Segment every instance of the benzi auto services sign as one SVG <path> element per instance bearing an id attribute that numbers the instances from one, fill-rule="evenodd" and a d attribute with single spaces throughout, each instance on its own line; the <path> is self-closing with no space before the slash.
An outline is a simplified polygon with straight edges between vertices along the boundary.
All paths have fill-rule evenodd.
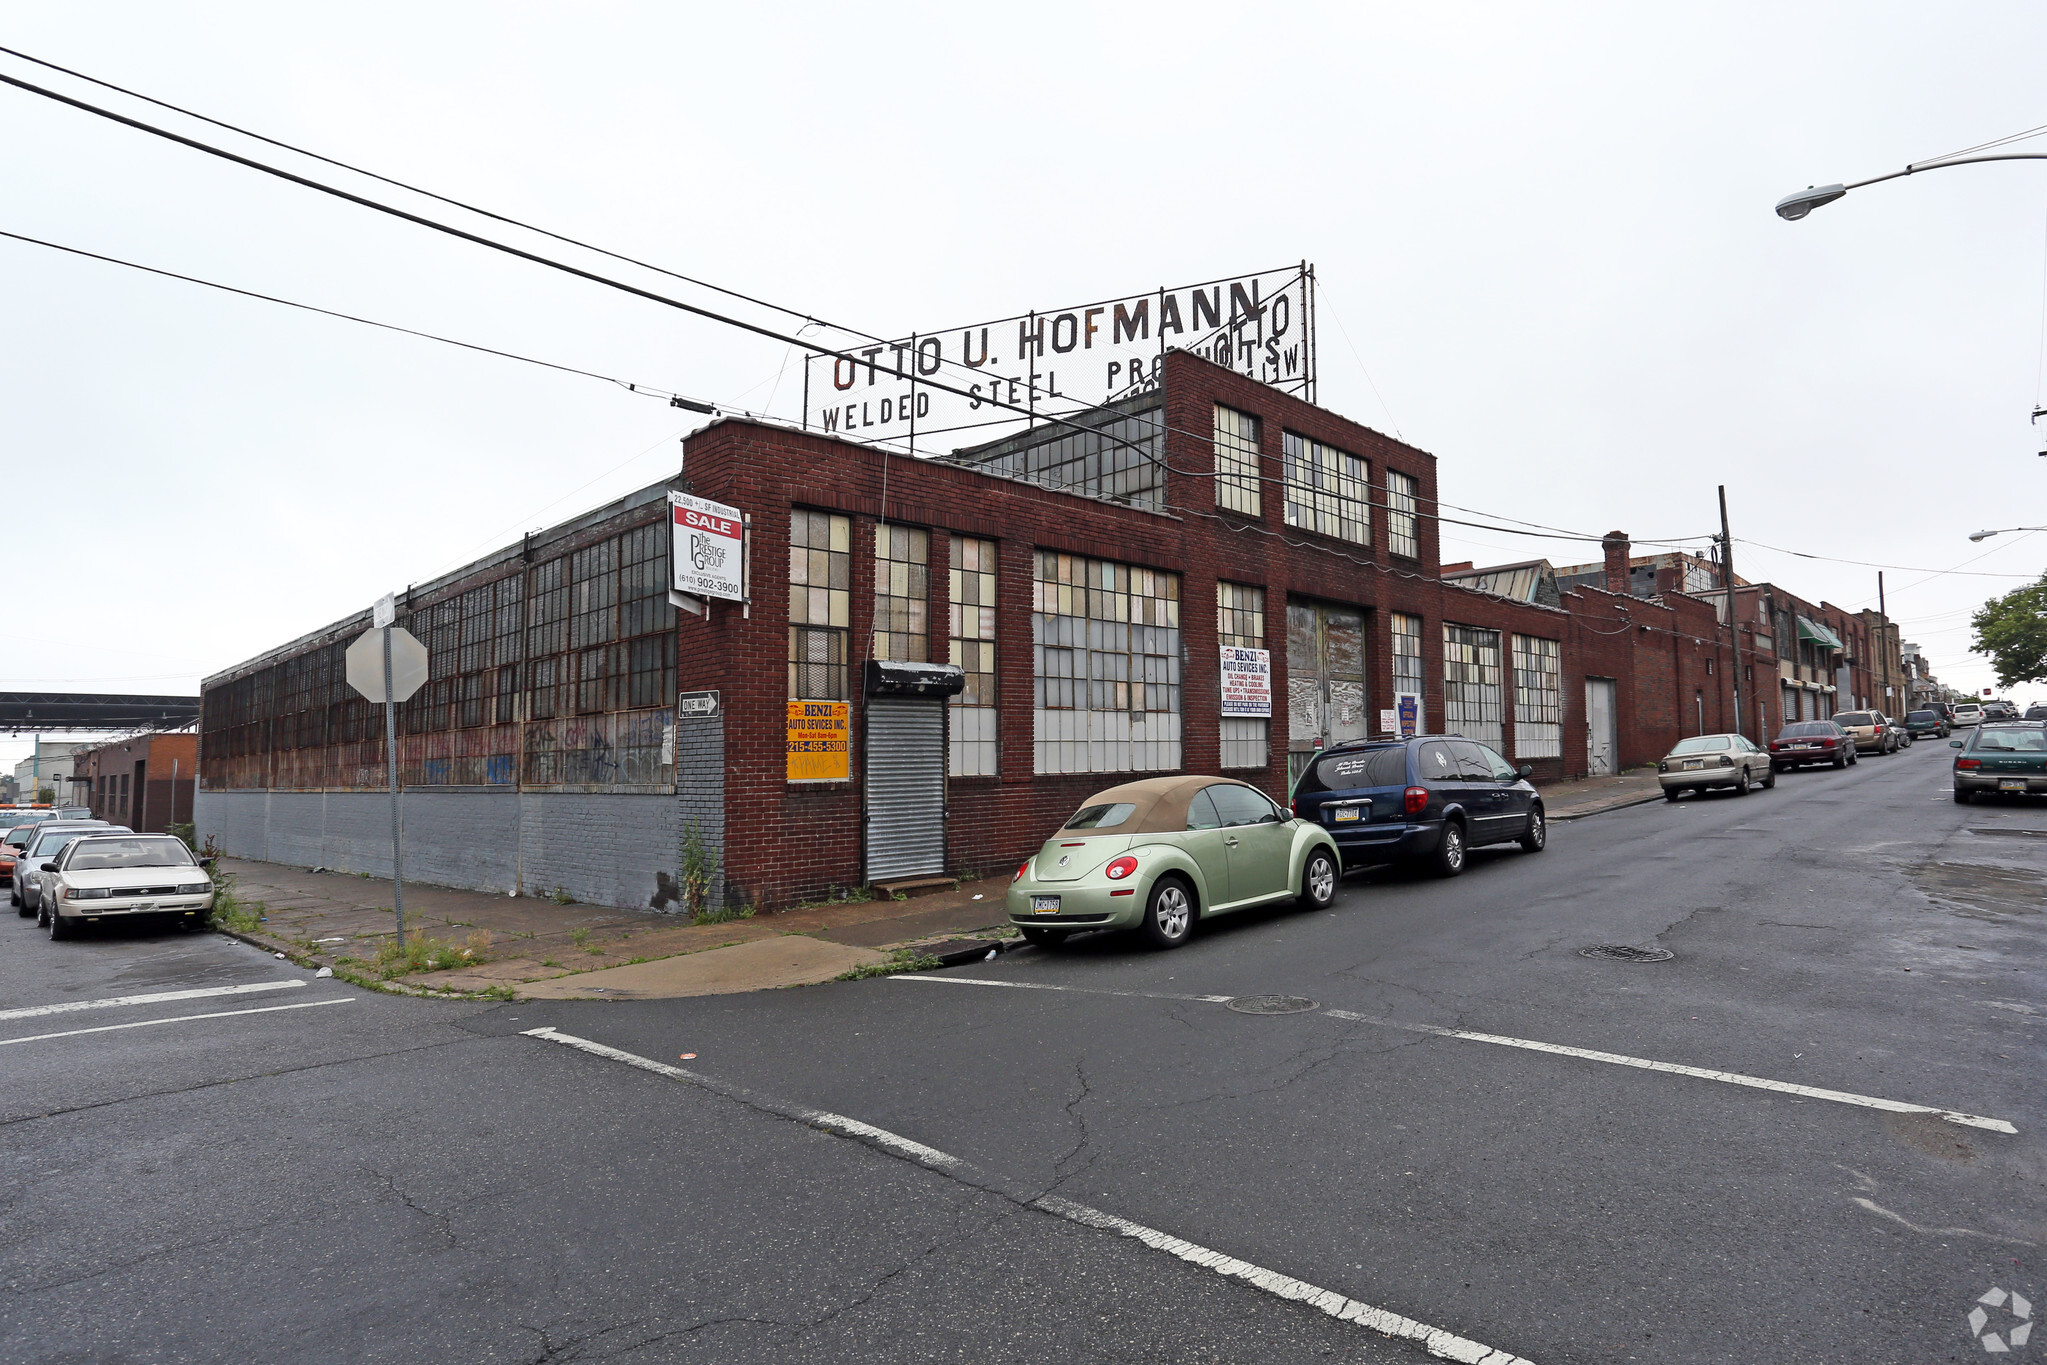
<path id="1" fill-rule="evenodd" d="M 806 357 L 804 404 L 806 430 L 939 452 L 996 440 L 1035 423 L 1139 395 L 1158 386 L 1168 349 L 1187 350 L 1246 376 L 1313 400 L 1313 267 L 1305 264 L 935 331 Z"/>
<path id="2" fill-rule="evenodd" d="M 1270 718 L 1272 701 L 1270 651 L 1224 645 L 1221 649 L 1221 715 L 1226 716 Z"/>
<path id="3" fill-rule="evenodd" d="M 745 601 L 744 566 L 744 514 L 734 508 L 671 491 L 668 495 L 672 522 L 672 588 L 679 592 L 734 601 Z"/>

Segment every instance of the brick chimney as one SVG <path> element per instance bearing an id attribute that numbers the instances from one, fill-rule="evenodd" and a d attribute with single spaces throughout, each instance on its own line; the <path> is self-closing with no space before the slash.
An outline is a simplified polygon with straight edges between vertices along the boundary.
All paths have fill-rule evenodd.
<path id="1" fill-rule="evenodd" d="M 1606 590 L 1617 595 L 1630 595 L 1630 570 L 1631 543 L 1626 533 L 1612 530 L 1603 539 Z"/>

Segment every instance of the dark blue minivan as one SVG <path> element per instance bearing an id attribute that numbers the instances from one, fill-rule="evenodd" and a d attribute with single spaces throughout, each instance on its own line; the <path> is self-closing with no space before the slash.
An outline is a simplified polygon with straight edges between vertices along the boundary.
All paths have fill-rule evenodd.
<path id="1" fill-rule="evenodd" d="M 1424 736 L 1403 740 L 1358 741 L 1332 747 L 1313 758 L 1295 783 L 1293 809 L 1296 817 L 1317 821 L 1332 833 L 1347 867 L 1390 862 L 1425 862 L 1441 876 L 1456 876 L 1464 869 L 1469 847 L 1516 840 L 1528 852 L 1540 852 L 1546 844 L 1546 820 L 1540 796 L 1527 778 L 1528 767 L 1517 768 L 1489 746 L 1458 736 Z"/>

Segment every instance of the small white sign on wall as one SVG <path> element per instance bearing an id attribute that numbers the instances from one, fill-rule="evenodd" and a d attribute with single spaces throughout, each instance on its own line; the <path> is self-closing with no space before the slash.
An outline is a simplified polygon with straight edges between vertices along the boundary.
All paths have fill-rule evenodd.
<path id="1" fill-rule="evenodd" d="M 1226 717 L 1270 717 L 1272 700 L 1270 654 L 1267 650 L 1223 645 L 1221 649 L 1221 714 Z"/>

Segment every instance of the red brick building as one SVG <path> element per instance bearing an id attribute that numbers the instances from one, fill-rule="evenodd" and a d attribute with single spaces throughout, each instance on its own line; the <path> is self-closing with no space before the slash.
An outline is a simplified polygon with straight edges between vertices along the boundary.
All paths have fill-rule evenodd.
<path id="1" fill-rule="evenodd" d="M 191 821 L 197 778 L 197 735 L 189 732 L 144 735 L 76 750 L 73 756 L 73 803 L 90 806 L 94 817 L 146 832 L 166 832 L 170 824 Z"/>
<path id="2" fill-rule="evenodd" d="M 402 711 L 407 869 L 425 880 L 617 904 L 672 906 L 688 848 L 717 850 L 722 896 L 770 906 L 888 878 L 1009 867 L 1093 791 L 1150 771 L 1231 772 L 1283 798 L 1292 768 L 1317 745 L 1384 732 L 1405 701 L 1424 728 L 1483 738 L 1543 781 L 1653 761 L 1681 734 L 1734 728 L 1732 656 L 1714 601 L 1676 591 L 1645 598 L 1630 591 L 1626 537 L 1607 537 L 1608 586 L 1557 587 L 1554 575 L 1440 574 L 1435 457 L 1187 353 L 1170 352 L 1151 391 L 1002 441 L 925 460 L 763 421 L 721 420 L 688 438 L 676 492 L 736 509 L 748 520 L 746 603 L 670 598 L 671 485 L 653 486 L 406 593 L 399 620 L 429 646 L 433 679 Z M 369 625 L 363 612 L 204 681 L 200 828 L 237 854 L 377 873 L 388 868 L 380 719 L 342 682 L 341 651 Z M 1743 633 L 1745 729 L 1758 733 L 1754 679 L 1772 673 Z M 1224 652 L 1234 681 L 1225 715 Z M 1269 716 L 1251 703 L 1269 683 Z"/>

